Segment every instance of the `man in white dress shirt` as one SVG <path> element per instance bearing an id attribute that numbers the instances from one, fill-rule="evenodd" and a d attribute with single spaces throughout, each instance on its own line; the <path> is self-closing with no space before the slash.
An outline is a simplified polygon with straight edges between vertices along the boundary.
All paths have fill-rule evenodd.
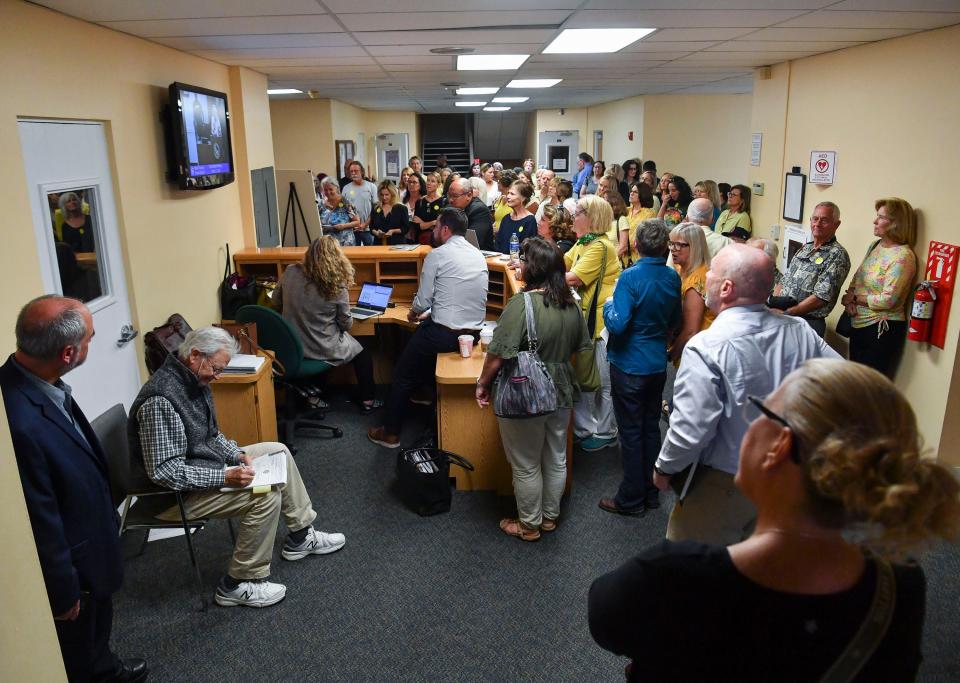
<path id="1" fill-rule="evenodd" d="M 666 537 L 671 540 L 690 540 L 727 545 L 746 539 L 752 529 L 756 514 L 753 504 L 734 486 L 741 442 L 748 426 L 742 411 L 750 395 L 762 398 L 773 392 L 785 377 L 809 359 L 820 357 L 840 358 L 803 320 L 771 312 L 763 304 L 772 286 L 775 265 L 764 251 L 733 243 L 719 251 L 707 275 L 707 305 L 718 314 L 710 328 L 693 336 L 684 349 L 674 388 L 674 405 L 669 428 L 655 466 L 654 483 L 663 491 L 676 476 L 682 502 L 676 503 L 670 517 Z"/>
<path id="2" fill-rule="evenodd" d="M 434 244 L 440 245 L 425 257 L 419 284 L 408 318 L 411 322 L 419 320 L 420 324 L 405 348 L 394 370 L 391 393 L 383 412 L 384 425 L 368 429 L 368 439 L 387 448 L 397 448 L 400 444 L 400 435 L 410 396 L 417 388 L 434 380 L 437 353 L 458 351 L 458 336 L 471 335 L 476 340 L 485 318 L 488 283 L 488 269 L 485 257 L 464 238 L 468 223 L 467 215 L 459 208 L 447 207 L 440 212 L 433 234 Z"/>

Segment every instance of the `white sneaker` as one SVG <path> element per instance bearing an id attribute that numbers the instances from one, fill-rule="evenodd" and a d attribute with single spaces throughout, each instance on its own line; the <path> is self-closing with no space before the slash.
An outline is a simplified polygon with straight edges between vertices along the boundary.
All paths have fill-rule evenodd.
<path id="1" fill-rule="evenodd" d="M 281 554 L 284 559 L 292 561 L 301 559 L 311 554 L 319 555 L 332 553 L 342 548 L 345 544 L 346 540 L 344 535 L 340 533 L 327 533 L 310 528 L 304 541 L 300 544 L 295 546 L 290 544 L 289 540 L 284 544 Z"/>
<path id="2" fill-rule="evenodd" d="M 215 601 L 219 606 L 230 607 L 239 605 L 253 607 L 265 607 L 275 604 L 285 598 L 286 589 L 284 585 L 263 580 L 241 581 L 237 588 L 231 591 L 227 591 L 220 585 L 215 594 Z"/>

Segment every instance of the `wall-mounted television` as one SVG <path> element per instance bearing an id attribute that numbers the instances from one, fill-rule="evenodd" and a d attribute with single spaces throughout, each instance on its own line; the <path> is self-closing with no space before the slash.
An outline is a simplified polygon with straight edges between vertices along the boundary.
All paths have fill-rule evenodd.
<path id="1" fill-rule="evenodd" d="M 162 115 L 167 133 L 168 179 L 184 190 L 207 190 L 223 186 L 234 181 L 229 112 L 226 93 L 176 82 L 169 86 L 170 103 Z"/>

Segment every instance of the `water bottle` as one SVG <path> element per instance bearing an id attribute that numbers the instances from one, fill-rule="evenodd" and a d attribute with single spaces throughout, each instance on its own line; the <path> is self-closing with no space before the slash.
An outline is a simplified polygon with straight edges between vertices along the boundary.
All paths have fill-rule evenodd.
<path id="1" fill-rule="evenodd" d="M 517 262 L 519 259 L 519 246 L 520 248 L 519 240 L 515 232 L 511 236 L 509 244 L 510 258 L 511 262 Z"/>

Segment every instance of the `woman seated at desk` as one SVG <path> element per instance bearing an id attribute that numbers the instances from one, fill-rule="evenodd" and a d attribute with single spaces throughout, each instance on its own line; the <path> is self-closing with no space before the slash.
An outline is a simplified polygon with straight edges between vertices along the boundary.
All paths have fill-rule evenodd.
<path id="1" fill-rule="evenodd" d="M 368 413 L 383 405 L 375 397 L 375 387 L 371 353 L 347 332 L 352 327 L 348 289 L 354 282 L 354 268 L 342 251 L 336 239 L 328 235 L 314 240 L 307 249 L 302 264 L 292 264 L 284 271 L 273 298 L 274 306 L 299 333 L 306 358 L 323 361 L 333 366 L 339 366 L 348 362 L 352 364 L 358 383 L 361 412 Z"/>

